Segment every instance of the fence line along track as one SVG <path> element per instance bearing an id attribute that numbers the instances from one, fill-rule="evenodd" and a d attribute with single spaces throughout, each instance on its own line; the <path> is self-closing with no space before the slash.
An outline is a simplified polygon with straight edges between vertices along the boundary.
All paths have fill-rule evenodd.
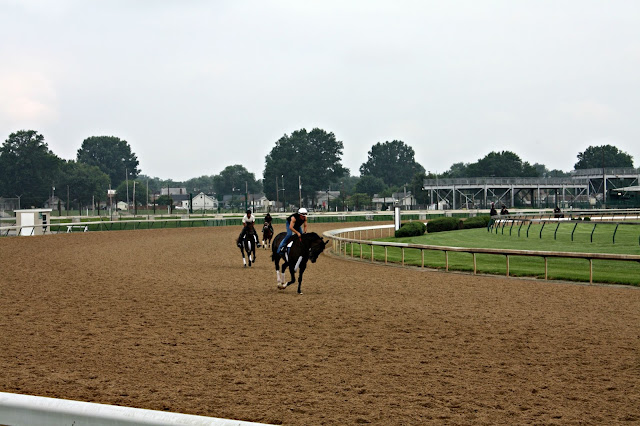
<path id="1" fill-rule="evenodd" d="M 40 225 L 27 225 L 20 227 L 15 225 L 5 226 L 0 226 L 0 237 L 9 236 L 16 236 L 20 234 L 21 228 L 28 228 L 27 232 L 21 235 L 33 235 L 37 227 L 44 234 L 52 234 L 83 231 L 107 231 L 193 227 L 228 226 L 242 225 L 241 220 L 243 216 L 221 217 L 206 217 L 201 216 L 185 217 L 128 217 L 115 220 L 85 219 L 78 221 L 79 217 L 67 218 L 65 222 L 52 218 L 51 223 Z M 394 221 L 393 213 L 369 212 L 342 213 L 332 214 L 313 214 L 308 216 L 309 223 L 345 222 Z M 444 216 L 449 213 L 442 211 L 432 211 L 428 213 L 423 211 L 407 211 L 402 213 L 403 220 L 416 220 Z M 273 215 L 273 224 L 284 224 L 288 215 L 279 213 Z M 476 214 L 474 211 L 464 213 L 454 213 L 463 217 Z"/>
<path id="2" fill-rule="evenodd" d="M 585 216 L 590 220 L 581 220 L 580 216 L 572 217 L 553 217 L 546 215 L 537 216 L 512 214 L 490 219 L 487 229 L 489 233 L 495 231 L 496 235 L 500 229 L 503 235 L 505 227 L 509 227 L 508 232 L 511 237 L 514 226 L 519 225 L 517 228 L 517 236 L 520 237 L 522 228 L 527 223 L 526 236 L 529 239 L 529 232 L 532 225 L 535 224 L 542 225 L 539 232 L 539 238 L 541 239 L 544 228 L 547 224 L 556 225 L 554 233 L 554 239 L 556 239 L 557 232 L 561 224 L 566 224 L 573 225 L 571 236 L 571 241 L 574 241 L 574 234 L 578 225 L 586 226 L 593 225 L 589 242 L 593 242 L 593 235 L 597 225 L 616 225 L 612 237 L 613 244 L 615 244 L 616 233 L 620 225 L 640 225 L 640 215 L 606 216 Z M 640 234 L 638 237 L 638 243 L 640 246 Z"/>
<path id="3" fill-rule="evenodd" d="M 468 253 L 472 255 L 473 267 L 473 274 L 477 275 L 477 267 L 476 254 L 503 255 L 506 260 L 506 277 L 510 276 L 509 271 L 510 256 L 540 257 L 544 259 L 545 280 L 548 279 L 548 258 L 584 259 L 589 261 L 589 283 L 593 284 L 593 260 L 611 260 L 633 262 L 640 262 L 640 255 L 600 253 L 561 252 L 505 249 L 476 248 L 439 246 L 375 241 L 361 239 L 364 231 L 366 239 L 370 230 L 374 239 L 378 231 L 381 239 L 385 229 L 388 236 L 392 236 L 393 225 L 380 225 L 363 227 L 338 229 L 324 232 L 323 236 L 332 240 L 332 251 L 341 255 L 349 256 L 348 250 L 350 246 L 352 259 L 354 255 L 354 245 L 359 244 L 360 259 L 364 260 L 362 245 L 371 247 L 369 261 L 374 262 L 374 246 L 385 247 L 384 263 L 388 264 L 388 251 L 389 247 L 401 249 L 401 264 L 405 266 L 405 249 L 412 249 L 421 250 L 421 267 L 424 268 L 424 251 L 439 251 L 444 253 L 445 259 L 445 271 L 449 272 L 449 261 L 448 254 L 451 252 Z M 346 237 L 340 236 L 347 233 Z"/>

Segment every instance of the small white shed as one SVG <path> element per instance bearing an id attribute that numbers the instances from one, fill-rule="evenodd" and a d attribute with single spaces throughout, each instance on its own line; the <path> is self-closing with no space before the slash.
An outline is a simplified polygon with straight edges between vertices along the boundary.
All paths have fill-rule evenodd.
<path id="1" fill-rule="evenodd" d="M 16 224 L 18 227 L 18 235 L 23 236 L 43 235 L 44 234 L 50 232 L 50 220 L 52 209 L 27 209 L 23 210 L 15 210 L 16 218 Z"/>

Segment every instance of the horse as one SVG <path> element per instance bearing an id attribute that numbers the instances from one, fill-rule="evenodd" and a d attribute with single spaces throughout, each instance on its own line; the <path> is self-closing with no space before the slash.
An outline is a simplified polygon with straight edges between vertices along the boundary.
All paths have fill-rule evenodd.
<path id="1" fill-rule="evenodd" d="M 301 238 L 297 238 L 294 234 L 289 241 L 293 241 L 290 249 L 286 249 L 282 254 L 278 252 L 278 246 L 287 233 L 282 232 L 274 238 L 272 246 L 272 260 L 275 266 L 278 284 L 278 289 L 282 290 L 295 282 L 295 273 L 299 268 L 298 285 L 297 293 L 302 295 L 301 286 L 303 275 L 309 259 L 314 264 L 323 251 L 330 240 L 325 241 L 315 232 L 302 234 Z M 285 275 L 285 271 L 288 266 L 291 276 L 291 280 L 286 282 Z M 280 269 L 280 260 L 284 261 Z"/>
<path id="2" fill-rule="evenodd" d="M 255 263 L 256 259 L 256 247 L 258 244 L 258 237 L 254 230 L 252 226 L 247 229 L 241 241 L 240 248 L 241 253 L 243 259 L 244 267 L 252 266 L 252 262 Z M 247 255 L 245 259 L 245 251 Z"/>
<path id="3" fill-rule="evenodd" d="M 267 249 L 267 245 L 270 249 L 271 245 L 271 241 L 273 236 L 273 229 L 269 223 L 265 223 L 262 230 L 262 236 L 263 234 L 262 241 L 263 249 Z"/>

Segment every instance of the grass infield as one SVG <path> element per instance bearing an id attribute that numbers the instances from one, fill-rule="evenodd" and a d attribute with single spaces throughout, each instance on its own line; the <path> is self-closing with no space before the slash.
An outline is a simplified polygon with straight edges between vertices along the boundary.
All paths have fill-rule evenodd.
<path id="1" fill-rule="evenodd" d="M 575 227 L 575 223 L 568 223 L 540 225 L 522 226 L 518 235 L 518 225 L 495 229 L 490 232 L 485 228 L 434 233 L 416 237 L 378 239 L 378 241 L 401 242 L 415 244 L 460 247 L 513 249 L 520 250 L 595 253 L 611 253 L 640 255 L 640 225 L 620 225 L 616 231 L 616 225 L 599 223 L 594 227 L 594 222 L 584 222 Z M 593 260 L 593 282 L 640 285 L 640 263 L 621 261 Z M 553 279 L 589 282 L 589 261 L 581 259 L 570 259 L 548 258 L 548 278 Z M 509 275 L 544 278 L 544 258 L 519 256 L 509 256 Z M 506 261 L 504 255 L 477 254 L 476 259 L 478 273 L 506 275 Z M 449 270 L 473 271 L 472 254 L 449 252 Z M 445 256 L 443 252 L 425 250 L 424 255 L 424 267 L 445 268 Z M 404 260 L 405 264 L 420 266 L 422 262 L 421 249 L 405 249 Z M 387 253 L 389 262 L 402 262 L 402 249 L 389 247 Z M 384 261 L 385 253 L 384 247 L 374 247 L 374 258 L 378 261 Z M 362 257 L 367 259 L 371 258 L 371 246 L 362 246 Z M 360 246 L 356 243 L 353 247 L 354 256 L 360 257 Z M 351 246 L 346 249 L 351 255 Z M 612 238 L 615 230 L 615 244 Z"/>

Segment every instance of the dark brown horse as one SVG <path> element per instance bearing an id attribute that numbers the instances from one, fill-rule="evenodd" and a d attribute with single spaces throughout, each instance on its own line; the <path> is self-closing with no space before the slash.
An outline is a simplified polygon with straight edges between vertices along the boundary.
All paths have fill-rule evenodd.
<path id="1" fill-rule="evenodd" d="M 317 233 L 304 233 L 300 239 L 293 235 L 290 240 L 292 242 L 290 246 L 286 248 L 282 254 L 276 252 L 280 242 L 287 234 L 283 232 L 277 235 L 274 239 L 272 246 L 272 260 L 274 261 L 279 289 L 284 289 L 295 282 L 295 272 L 299 270 L 298 283 L 298 294 L 302 294 L 301 287 L 304 272 L 309 259 L 314 264 L 323 251 L 330 240 L 324 241 Z M 285 271 L 288 266 L 291 279 L 288 283 L 285 278 Z M 284 262 L 280 269 L 280 260 Z"/>
<path id="2" fill-rule="evenodd" d="M 273 229 L 270 223 L 268 223 L 268 222 L 264 224 L 262 231 L 262 236 L 263 234 L 262 241 L 263 249 L 266 249 L 267 247 L 271 248 L 271 242 L 273 235 Z"/>
<path id="3" fill-rule="evenodd" d="M 243 259 L 244 267 L 251 266 L 256 260 L 256 248 L 258 244 L 258 237 L 251 223 L 240 241 L 240 249 Z"/>

